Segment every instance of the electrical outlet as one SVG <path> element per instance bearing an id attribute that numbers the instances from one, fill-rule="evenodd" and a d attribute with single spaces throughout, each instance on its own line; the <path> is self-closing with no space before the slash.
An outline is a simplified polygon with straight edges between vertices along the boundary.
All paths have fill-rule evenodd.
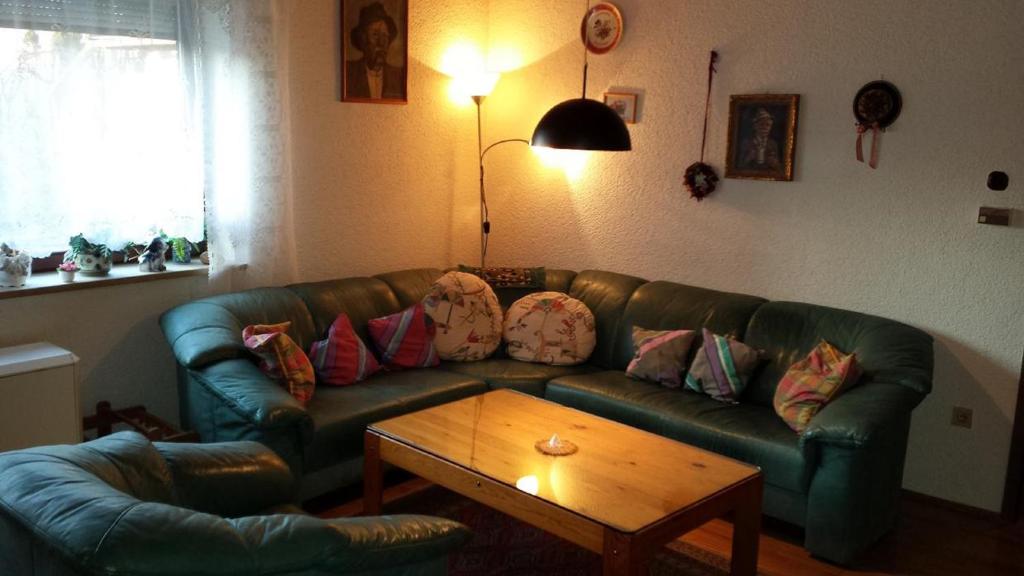
<path id="1" fill-rule="evenodd" d="M 969 429 L 972 427 L 973 411 L 972 409 L 964 407 L 954 406 L 952 412 L 951 425 Z"/>

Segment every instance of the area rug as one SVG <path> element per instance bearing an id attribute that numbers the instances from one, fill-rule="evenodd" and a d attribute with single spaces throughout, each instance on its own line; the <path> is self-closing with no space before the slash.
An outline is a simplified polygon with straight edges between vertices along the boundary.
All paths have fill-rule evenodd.
<path id="1" fill-rule="evenodd" d="M 391 503 L 384 510 L 390 514 L 409 513 L 434 515 L 458 521 L 470 527 L 474 534 L 472 540 L 450 558 L 449 576 L 517 576 L 540 575 L 565 576 L 590 576 L 602 574 L 602 565 L 600 556 L 551 534 L 447 490 L 437 487 L 433 487 Z M 650 564 L 650 574 L 660 576 L 728 576 L 729 564 L 726 559 L 692 545 L 676 540 L 666 546 Z"/>

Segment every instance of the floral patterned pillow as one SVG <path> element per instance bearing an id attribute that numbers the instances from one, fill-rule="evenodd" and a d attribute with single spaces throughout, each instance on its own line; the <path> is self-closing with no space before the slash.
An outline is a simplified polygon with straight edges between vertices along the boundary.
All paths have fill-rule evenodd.
<path id="1" fill-rule="evenodd" d="M 516 360 L 554 365 L 572 365 L 584 363 L 592 353 L 596 345 L 595 317 L 584 303 L 560 292 L 541 292 L 528 295 L 512 304 L 506 314 L 503 336 L 508 345 L 508 355 Z"/>
<path id="2" fill-rule="evenodd" d="M 501 341 L 502 325 L 502 312 L 494 291 L 483 279 L 471 274 L 453 271 L 446 274 L 436 281 L 423 301 L 426 314 L 432 318 L 436 329 L 434 344 L 440 359 L 454 361 L 473 361 L 485 359 L 496 350 Z"/>

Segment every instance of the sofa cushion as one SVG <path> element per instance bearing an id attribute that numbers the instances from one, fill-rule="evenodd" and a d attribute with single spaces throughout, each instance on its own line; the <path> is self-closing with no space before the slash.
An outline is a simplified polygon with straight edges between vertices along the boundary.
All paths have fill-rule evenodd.
<path id="1" fill-rule="evenodd" d="M 314 328 L 317 340 L 324 338 L 333 322 L 341 314 L 347 314 L 356 333 L 364 342 L 370 342 L 366 324 L 370 319 L 392 314 L 403 309 L 397 298 L 386 283 L 376 278 L 355 277 L 342 279 L 289 285 L 287 289 L 299 296 L 308 308 L 314 323 Z"/>
<path id="2" fill-rule="evenodd" d="M 760 355 L 757 350 L 737 340 L 715 334 L 706 329 L 702 329 L 703 342 L 685 378 L 686 388 L 694 392 L 706 394 L 718 401 L 734 403 L 745 388 L 760 361 Z"/>
<path id="3" fill-rule="evenodd" d="M 781 380 L 777 388 L 773 403 L 776 413 L 795 431 L 802 434 L 816 413 L 829 402 L 855 383 L 860 374 L 860 369 L 856 359 L 856 354 L 844 354 L 829 343 L 823 340 L 803 359 L 791 366 Z"/>
<path id="4" fill-rule="evenodd" d="M 344 459 L 362 454 L 363 446 L 363 433 L 367 425 L 388 418 L 486 392 L 487 388 L 483 382 L 472 377 L 439 370 L 419 369 L 388 373 L 380 373 L 365 381 L 344 387 L 321 388 L 312 402 L 306 408 L 314 423 L 315 433 L 312 443 L 306 449 L 304 471 L 311 472 L 332 465 Z"/>
<path id="5" fill-rule="evenodd" d="M 626 374 L 634 378 L 656 382 L 671 388 L 677 388 L 682 385 L 683 374 L 687 369 L 687 360 L 696 332 L 691 330 L 648 330 L 638 327 L 633 327 L 633 339 L 636 352 L 634 357 L 627 367 Z"/>
<path id="6" fill-rule="evenodd" d="M 369 320 L 368 327 L 371 338 L 379 354 L 381 363 L 388 369 L 399 369 L 433 367 L 440 363 L 433 341 L 436 329 L 432 319 L 425 312 L 423 304 L 416 304 L 400 312 L 385 317 Z"/>
<path id="7" fill-rule="evenodd" d="M 468 273 L 452 271 L 445 274 L 433 284 L 429 293 L 423 300 L 425 311 L 433 319 L 436 330 L 434 337 L 434 345 L 440 358 L 444 360 L 469 362 L 487 358 L 496 350 L 501 341 L 502 323 L 502 311 L 492 288 L 479 277 Z"/>
<path id="8" fill-rule="evenodd" d="M 766 361 L 747 387 L 741 400 L 771 407 L 778 383 L 788 368 L 806 355 L 823 339 L 847 353 L 855 353 L 863 372 L 862 383 L 881 382 L 906 386 L 922 394 L 930 393 L 933 363 L 932 338 L 922 330 L 891 320 L 871 315 L 810 304 L 790 302 L 770 302 L 760 307 L 751 319 L 744 342 L 761 350 Z"/>
<path id="9" fill-rule="evenodd" d="M 429 291 L 433 283 L 444 274 L 441 270 L 433 268 L 422 268 L 420 269 L 412 269 L 380 274 L 374 277 L 386 283 L 390 287 L 397 299 L 402 309 L 420 302 Z"/>
<path id="10" fill-rule="evenodd" d="M 694 347 L 695 352 L 701 344 L 700 328 L 706 328 L 715 333 L 743 340 L 747 324 L 753 314 L 766 300 L 758 297 L 718 291 L 664 281 L 654 281 L 639 286 L 633 293 L 623 312 L 620 326 L 615 338 L 615 349 L 612 369 L 625 369 L 633 356 L 632 327 L 663 330 L 680 329 L 696 330 L 698 334 Z"/>
<path id="11" fill-rule="evenodd" d="M 327 338 L 313 343 L 308 354 L 315 371 L 318 384 L 341 386 L 349 385 L 367 378 L 380 370 L 381 366 L 363 341 L 355 332 L 347 315 L 342 312 L 328 330 Z"/>
<path id="12" fill-rule="evenodd" d="M 594 414 L 602 416 L 761 467 L 767 483 L 798 493 L 806 493 L 814 466 L 813 447 L 800 445 L 799 438 L 775 414 L 770 407 L 747 404 L 723 404 L 703 395 L 683 390 L 669 389 L 656 384 L 632 379 L 620 371 L 606 371 L 589 374 L 557 378 L 548 383 L 544 398 Z"/>
<path id="13" fill-rule="evenodd" d="M 557 366 L 527 362 L 506 358 L 490 358 L 482 361 L 468 363 L 458 362 L 442 362 L 441 369 L 474 377 L 484 381 L 490 389 L 509 388 L 537 396 L 542 396 L 547 382 L 552 379 L 563 376 L 593 372 L 600 370 L 588 364 L 569 366 Z"/>
<path id="14" fill-rule="evenodd" d="M 553 292 L 539 292 L 525 297 L 514 303 L 506 313 L 503 334 L 509 356 L 522 361 L 558 365 L 573 365 L 585 363 L 596 346 L 594 316 L 585 304 L 563 293 Z"/>
<path id="15" fill-rule="evenodd" d="M 247 326 L 243 329 L 242 336 L 246 347 L 260 358 L 259 367 L 266 376 L 286 389 L 291 395 L 304 404 L 312 398 L 315 388 L 315 376 L 313 367 L 305 352 L 286 334 L 291 322 L 284 322 L 279 324 L 265 325 L 260 324 Z"/>

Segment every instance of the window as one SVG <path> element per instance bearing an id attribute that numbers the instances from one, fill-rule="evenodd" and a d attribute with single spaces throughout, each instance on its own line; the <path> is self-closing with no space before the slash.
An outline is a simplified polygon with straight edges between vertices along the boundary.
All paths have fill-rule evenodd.
<path id="1" fill-rule="evenodd" d="M 190 86 L 178 53 L 176 2 L 161 0 L 0 0 L 0 239 L 40 257 L 66 249 L 68 238 L 78 233 L 116 250 L 130 242 L 145 243 L 159 231 L 196 240 L 203 238 L 203 183 L 200 134 L 190 123 Z"/>

